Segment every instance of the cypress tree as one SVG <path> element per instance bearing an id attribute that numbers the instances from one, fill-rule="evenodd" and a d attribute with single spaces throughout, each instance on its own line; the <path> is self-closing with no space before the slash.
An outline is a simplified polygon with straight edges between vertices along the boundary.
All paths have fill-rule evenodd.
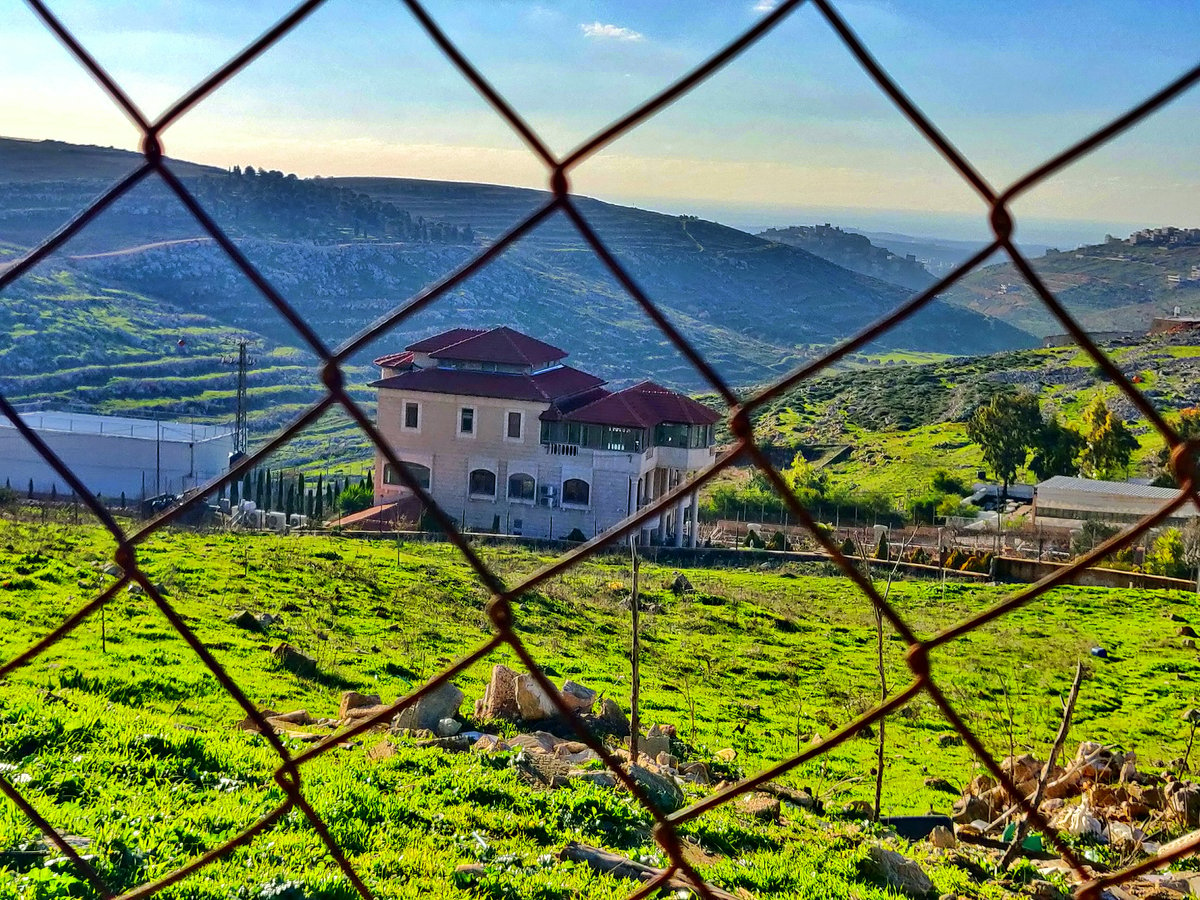
<path id="1" fill-rule="evenodd" d="M 239 482 L 235 479 L 229 483 L 229 498 L 231 510 L 239 504 Z"/>
<path id="2" fill-rule="evenodd" d="M 243 477 L 241 494 L 244 499 L 248 499 L 253 496 L 253 492 L 251 480 L 251 474 L 248 470 Z"/>
<path id="3" fill-rule="evenodd" d="M 284 510 L 289 522 L 291 517 L 295 513 L 294 499 L 295 501 L 294 485 L 289 483 L 286 488 L 286 496 L 284 506 Z"/>
<path id="4" fill-rule="evenodd" d="M 34 486 L 33 479 L 30 477 L 28 487 L 27 499 L 33 499 L 34 495 Z"/>

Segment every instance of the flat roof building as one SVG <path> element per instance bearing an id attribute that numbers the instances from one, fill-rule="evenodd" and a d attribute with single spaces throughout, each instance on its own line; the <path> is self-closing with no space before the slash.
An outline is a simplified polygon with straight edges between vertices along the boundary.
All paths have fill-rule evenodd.
<path id="1" fill-rule="evenodd" d="M 1055 476 L 1036 485 L 1033 509 L 1035 522 L 1051 527 L 1078 528 L 1091 519 L 1113 525 L 1127 525 L 1135 523 L 1155 512 L 1180 495 L 1179 489 L 1124 482 L 1103 481 L 1065 476 Z M 1197 516 L 1200 512 L 1193 503 L 1189 502 L 1180 507 L 1166 520 L 1167 524 L 1178 526 Z"/>
<path id="2" fill-rule="evenodd" d="M 181 493 L 211 480 L 226 470 L 233 447 L 233 433 L 229 427 L 68 412 L 44 411 L 21 413 L 22 419 L 92 492 L 115 498 L 123 492 L 129 501 L 164 493 Z M 6 418 L 0 417 L 0 477 L 8 480 L 14 490 L 24 493 L 31 481 L 36 494 L 69 494 L 71 488 Z"/>

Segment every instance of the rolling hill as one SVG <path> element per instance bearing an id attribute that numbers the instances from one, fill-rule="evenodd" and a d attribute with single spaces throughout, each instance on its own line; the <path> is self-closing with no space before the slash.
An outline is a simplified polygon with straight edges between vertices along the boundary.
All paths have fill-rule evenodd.
<path id="1" fill-rule="evenodd" d="M 54 256 L 0 295 L 0 316 L 17 342 L 0 356 L 0 383 L 15 400 L 59 406 L 69 401 L 101 410 L 226 418 L 232 414 L 232 379 L 219 356 L 233 334 L 255 337 L 263 367 L 251 379 L 252 422 L 265 431 L 315 396 L 314 358 L 285 319 L 272 310 L 161 181 L 151 177 L 117 201 Z M 250 259 L 331 345 L 344 340 L 458 266 L 547 198 L 543 192 L 497 186 L 398 179 L 308 179 L 247 167 L 229 172 L 172 160 L 170 165 Z M 652 299 L 733 385 L 759 384 L 796 366 L 820 347 L 847 337 L 907 300 L 910 290 L 840 267 L 816 255 L 711 222 L 577 198 L 579 209 Z M 546 221 L 484 269 L 351 360 L 353 384 L 366 385 L 371 357 L 451 326 L 507 324 L 569 349 L 573 363 L 620 384 L 647 377 L 689 391 L 706 385 L 596 258 L 569 220 L 560 214 Z M 141 159 L 127 151 L 44 142 L 0 140 L 0 265 L 46 237 Z M 937 301 L 878 340 L 875 349 L 972 353 L 1030 346 L 1031 335 L 977 312 Z M 145 365 L 145 378 L 128 368 Z"/>
<path id="2" fill-rule="evenodd" d="M 1051 251 L 1031 261 L 1033 268 L 1068 309 L 1087 329 L 1098 331 L 1145 331 L 1153 317 L 1170 314 L 1177 305 L 1185 315 L 1200 315 L 1200 277 L 1192 278 L 1193 269 L 1200 265 L 1200 239 L 1165 241 L 1113 239 L 1103 244 L 1087 246 L 1064 252 Z M 1063 331 L 1061 324 L 1046 311 L 1040 300 L 1010 262 L 989 266 L 969 275 L 947 293 L 948 303 L 997 317 L 1039 336 Z M 1178 285 L 1169 284 L 1168 276 L 1181 276 Z"/>

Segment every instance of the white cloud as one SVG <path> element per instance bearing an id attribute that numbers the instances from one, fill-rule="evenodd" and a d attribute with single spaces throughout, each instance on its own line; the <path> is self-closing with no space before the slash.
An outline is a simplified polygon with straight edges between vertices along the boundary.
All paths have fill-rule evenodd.
<path id="1" fill-rule="evenodd" d="M 580 28 L 586 37 L 597 39 L 610 39 L 631 42 L 645 41 L 645 36 L 641 33 L 631 29 L 611 24 L 607 24 L 597 21 L 590 24 L 581 24 Z"/>
<path id="2" fill-rule="evenodd" d="M 758 0 L 753 7 L 753 12 L 764 13 L 772 12 L 776 8 L 777 4 L 776 0 Z"/>

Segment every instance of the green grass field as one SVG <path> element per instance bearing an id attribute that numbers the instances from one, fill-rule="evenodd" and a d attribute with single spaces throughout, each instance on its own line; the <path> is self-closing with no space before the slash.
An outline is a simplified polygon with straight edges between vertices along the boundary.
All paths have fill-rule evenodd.
<path id="1" fill-rule="evenodd" d="M 84 852 L 118 891 L 161 876 L 243 830 L 284 799 L 271 774 L 279 760 L 261 737 L 234 728 L 243 714 L 148 597 L 126 592 L 0 685 L 0 770 L 63 833 L 88 839 Z M 164 533 L 139 549 L 139 559 L 190 628 L 258 706 L 335 717 L 341 691 L 354 688 L 394 701 L 490 636 L 485 592 L 455 550 L 444 544 L 401 545 L 345 539 Z M 675 571 L 646 563 L 643 567 L 643 721 L 675 724 L 688 757 L 709 760 L 723 747 L 737 749 L 736 772 L 751 773 L 853 720 L 879 698 L 871 608 L 847 579 L 792 568 L 686 571 L 697 591 L 679 598 L 667 589 Z M 304 765 L 304 793 L 378 897 L 622 897 L 632 885 L 547 859 L 571 839 L 658 859 L 647 813 L 615 789 L 576 785 L 549 792 L 522 783 L 510 755 L 451 754 L 398 740 L 395 756 L 374 762 L 365 755 L 378 735 Z M 1188 738 L 1181 712 L 1199 704 L 1197 651 L 1184 648 L 1169 614 L 1198 623 L 1194 595 L 1073 588 L 1061 590 L 934 653 L 934 677 L 995 755 L 1048 749 L 1076 660 L 1090 663 L 1071 736 L 1136 748 L 1145 765 L 1182 756 Z M 727 889 L 779 897 L 886 897 L 858 868 L 874 830 L 836 814 L 847 802 L 871 798 L 876 740 L 858 737 L 784 779 L 812 789 L 833 811 L 827 820 L 790 808 L 778 824 L 757 823 L 734 804 L 704 815 L 684 829 L 702 872 Z M 522 597 L 515 612 L 519 634 L 547 672 L 587 684 L 629 709 L 628 563 L 616 557 L 591 560 Z M 98 529 L 0 521 L 0 658 L 10 660 L 101 590 L 113 541 Z M 350 898 L 353 892 L 298 811 L 247 846 L 163 892 L 169 898 Z M 952 798 L 924 786 L 931 775 L 962 786 L 979 768 L 963 746 L 938 747 L 948 724 L 922 695 L 889 721 L 884 813 L 947 811 Z M 0 800 L 0 899 L 15 900 L 94 896 L 61 861 L 20 862 L 39 835 L 9 800 Z M 930 635 L 1006 597 L 1005 588 L 899 581 L 889 597 L 919 635 Z M 1004 892 L 943 862 L 927 863 L 939 892 L 991 898 Z M 482 547 L 484 558 L 511 584 L 551 559 L 530 551 Z M 278 669 L 269 647 L 285 640 L 317 657 L 321 675 L 307 680 Z M 492 663 L 517 664 L 506 649 L 457 678 L 470 703 L 481 695 Z M 225 621 L 238 608 L 282 616 L 266 636 L 241 630 Z M 910 682 L 901 641 L 884 642 L 889 685 L 894 692 Z M 483 877 L 454 877 L 456 864 L 483 860 Z M 1092 646 L 1106 647 L 1109 660 L 1090 659 Z"/>

